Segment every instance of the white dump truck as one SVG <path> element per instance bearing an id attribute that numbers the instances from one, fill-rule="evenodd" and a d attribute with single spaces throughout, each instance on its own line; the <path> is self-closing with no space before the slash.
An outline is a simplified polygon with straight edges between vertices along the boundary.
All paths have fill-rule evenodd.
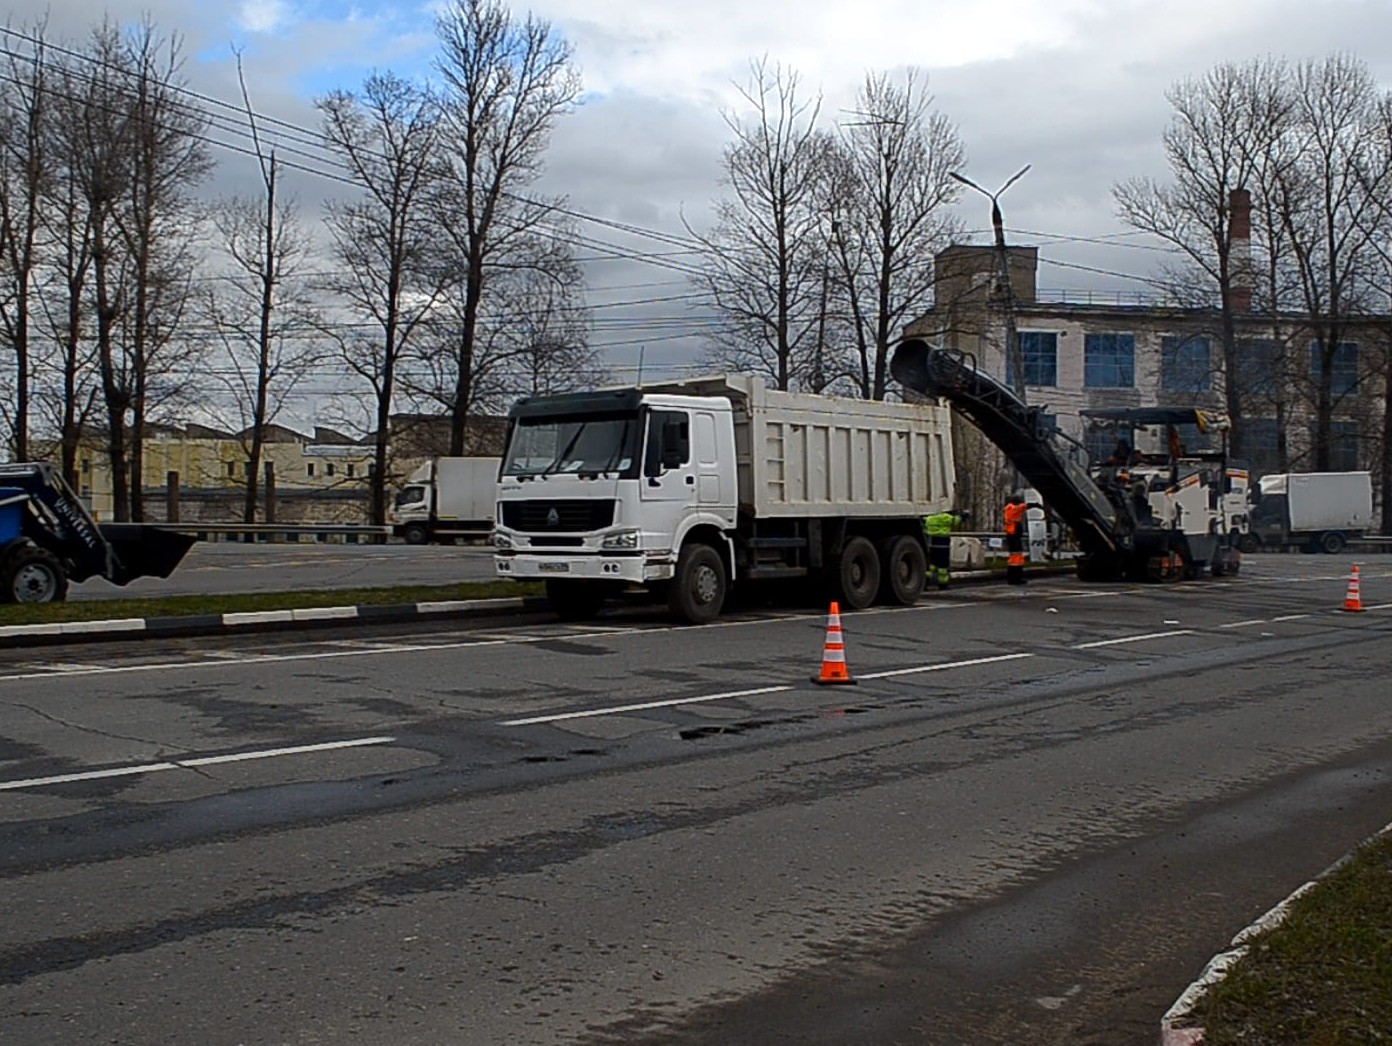
<path id="1" fill-rule="evenodd" d="M 487 538 L 494 524 L 496 488 L 500 459 L 496 457 L 441 457 L 426 462 L 413 471 L 398 491 L 387 517 L 394 533 L 412 545 L 438 541 L 451 542 L 462 537 Z"/>
<path id="2" fill-rule="evenodd" d="M 665 599 L 677 618 L 700 624 L 717 618 L 731 586 L 764 579 L 812 579 L 850 610 L 866 607 L 878 598 L 909 605 L 924 588 L 926 561 L 922 516 L 952 508 L 954 491 L 949 407 L 878 402 L 769 390 L 757 376 L 720 375 L 676 383 L 522 399 L 510 410 L 508 441 L 498 484 L 495 562 L 498 577 L 544 582 L 553 609 L 566 618 L 594 615 L 608 597 L 639 589 Z"/>
<path id="3" fill-rule="evenodd" d="M 1252 509 L 1248 545 L 1250 549 L 1298 547 L 1311 552 L 1337 553 L 1344 549 L 1349 538 L 1360 537 L 1373 525 L 1373 509 L 1371 475 L 1365 472 L 1287 473 L 1264 475 L 1258 482 L 1258 498 Z"/>

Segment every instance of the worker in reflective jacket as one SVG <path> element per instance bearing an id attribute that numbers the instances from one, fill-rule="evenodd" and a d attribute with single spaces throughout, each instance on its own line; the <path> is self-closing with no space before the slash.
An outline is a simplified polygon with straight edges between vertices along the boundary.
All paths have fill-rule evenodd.
<path id="1" fill-rule="evenodd" d="M 1027 503 L 1021 494 L 1012 494 L 1007 500 L 1004 510 L 1004 524 L 1006 549 L 1008 553 L 1007 568 L 1007 582 L 1012 585 L 1025 585 L 1026 580 L 1024 568 L 1026 563 L 1025 548 L 1025 537 L 1028 509 L 1042 507 L 1034 503 Z"/>
<path id="2" fill-rule="evenodd" d="M 923 525 L 928 545 L 929 579 L 935 581 L 938 589 L 946 589 L 950 582 L 951 548 L 951 533 L 962 526 L 971 516 L 967 511 L 952 510 L 924 516 Z"/>

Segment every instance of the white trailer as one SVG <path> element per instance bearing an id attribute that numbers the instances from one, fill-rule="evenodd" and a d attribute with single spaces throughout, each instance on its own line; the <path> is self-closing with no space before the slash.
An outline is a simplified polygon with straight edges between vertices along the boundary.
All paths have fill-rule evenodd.
<path id="1" fill-rule="evenodd" d="M 717 618 L 730 585 L 765 579 L 813 578 L 851 610 L 867 606 L 878 598 L 909 604 L 921 595 L 927 565 L 921 517 L 952 507 L 954 490 L 949 408 L 940 405 L 887 403 L 769 390 L 757 376 L 720 375 L 684 382 L 520 400 L 513 408 L 499 483 L 495 562 L 499 577 L 545 581 L 552 606 L 565 617 L 593 615 L 606 598 L 636 588 L 665 598 L 676 617 L 695 624 Z"/>
<path id="2" fill-rule="evenodd" d="M 389 522 L 395 535 L 412 544 L 423 544 L 436 541 L 450 542 L 461 537 L 487 538 L 492 529 L 496 512 L 495 495 L 500 459 L 496 457 L 441 457 L 426 462 L 413 471 L 398 492 L 389 514 Z"/>
<path id="3" fill-rule="evenodd" d="M 1295 546 L 1313 552 L 1337 553 L 1345 547 L 1349 538 L 1360 537 L 1372 526 L 1373 512 L 1371 474 L 1365 472 L 1344 472 L 1269 474 L 1258 480 L 1259 495 L 1251 515 L 1251 547 L 1285 548 Z"/>

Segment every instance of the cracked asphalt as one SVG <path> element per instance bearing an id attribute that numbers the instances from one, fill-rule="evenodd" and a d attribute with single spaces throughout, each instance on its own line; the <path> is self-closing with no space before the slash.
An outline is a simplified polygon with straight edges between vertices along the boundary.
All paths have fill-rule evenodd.
<path id="1" fill-rule="evenodd" d="M 620 610 L 588 625 L 561 625 L 542 615 L 0 653 L 0 1038 L 3 1042 L 394 1043 L 1153 1043 L 1163 1011 L 1230 935 L 1392 817 L 1392 702 L 1387 702 L 1392 569 L 1364 563 L 1365 615 L 1340 614 L 1346 557 L 1256 556 L 1237 579 L 1169 586 L 1085 586 L 1067 579 L 950 591 L 914 607 L 846 615 L 846 645 L 856 687 L 812 686 L 826 624 L 818 607 L 745 611 L 712 628 L 674 628 L 649 609 Z"/>

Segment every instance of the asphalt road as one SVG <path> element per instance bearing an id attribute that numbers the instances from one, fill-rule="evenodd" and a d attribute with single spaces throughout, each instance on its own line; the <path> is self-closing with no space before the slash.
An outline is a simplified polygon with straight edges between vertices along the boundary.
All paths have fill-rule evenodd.
<path id="1" fill-rule="evenodd" d="M 956 590 L 916 607 L 847 615 L 845 640 L 856 687 L 814 687 L 825 623 L 816 611 L 748 612 L 712 627 L 676 629 L 649 611 L 622 611 L 585 627 L 532 616 L 464 625 L 62 648 L 0 656 L 0 1041 L 27 1043 L 1079 1043 L 1154 1043 L 1162 1012 L 1232 934 L 1392 817 L 1392 571 L 1375 565 L 1363 573 L 1364 615 L 1342 614 L 1347 558 L 1251 557 L 1243 577 L 1174 586 L 1083 586 L 1070 579 Z"/>
<path id="2" fill-rule="evenodd" d="M 70 600 L 243 593 L 441 584 L 495 579 L 491 546 L 428 546 L 350 544 L 198 542 L 169 579 L 141 578 L 121 588 L 99 577 L 70 587 Z"/>

